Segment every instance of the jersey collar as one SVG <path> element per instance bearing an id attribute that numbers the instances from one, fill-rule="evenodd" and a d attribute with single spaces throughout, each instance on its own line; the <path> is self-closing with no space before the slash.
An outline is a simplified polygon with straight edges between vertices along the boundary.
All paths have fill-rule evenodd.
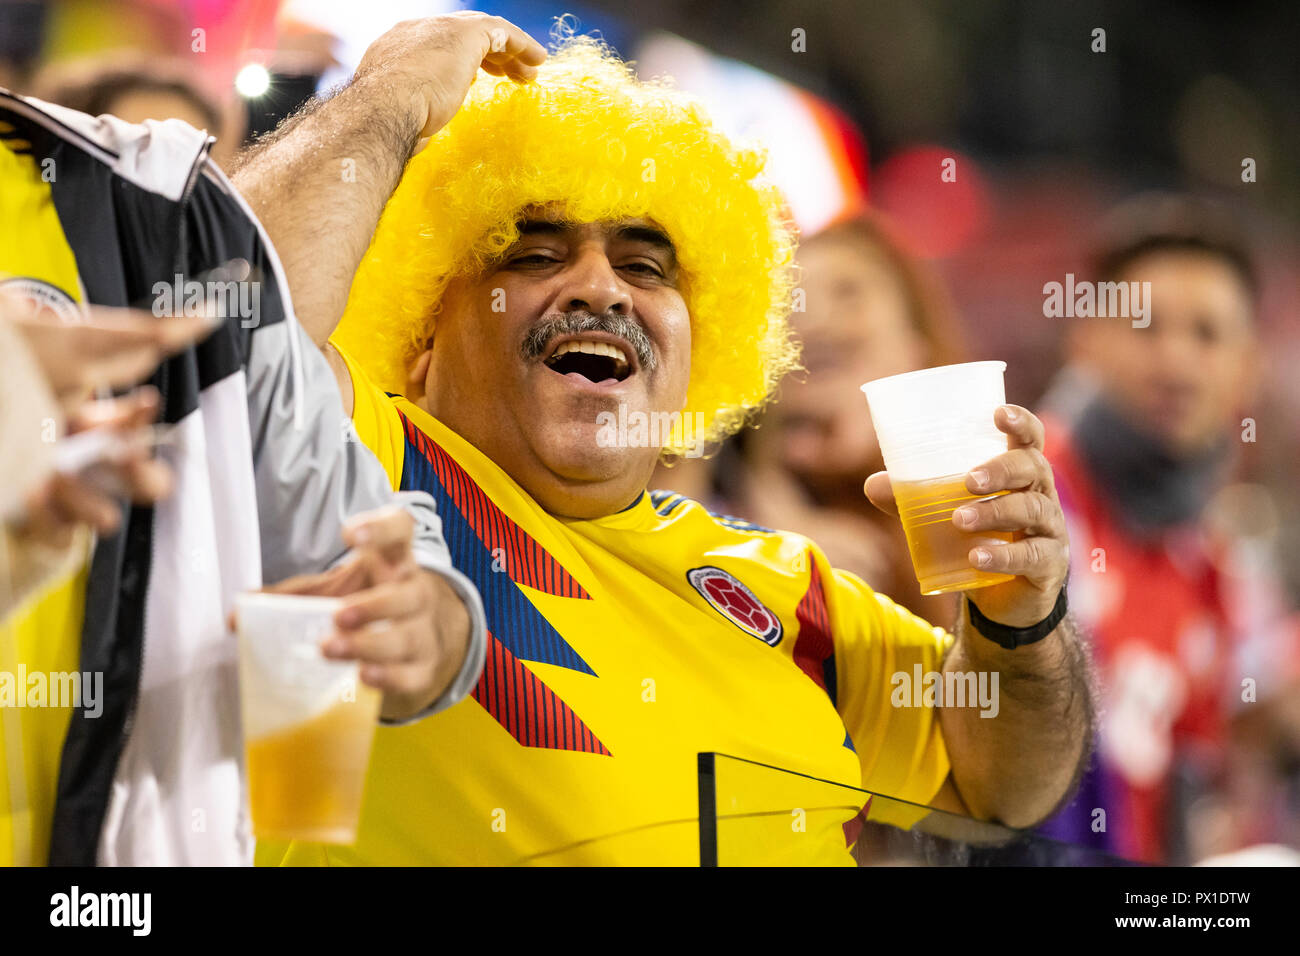
<path id="1" fill-rule="evenodd" d="M 473 461 L 477 467 L 494 471 L 540 511 L 540 505 L 498 465 L 476 447 L 419 406 L 407 399 L 397 396 L 397 403 L 401 411 L 432 439 L 445 447 L 455 460 L 462 462 Z M 614 530 L 651 530 L 663 520 L 655 511 L 649 495 L 643 490 L 631 504 L 614 513 L 590 519 L 572 519 L 550 516 L 567 525 L 588 525 Z"/>

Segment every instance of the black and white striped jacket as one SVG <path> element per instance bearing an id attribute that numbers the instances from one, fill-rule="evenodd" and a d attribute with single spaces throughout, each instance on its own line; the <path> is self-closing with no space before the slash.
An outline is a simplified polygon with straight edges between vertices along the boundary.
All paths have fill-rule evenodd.
<path id="1" fill-rule="evenodd" d="M 38 164 L 53 160 L 52 199 L 79 273 L 82 300 L 98 305 L 138 305 L 154 301 L 156 283 L 201 277 L 224 264 L 242 260 L 261 285 L 256 320 L 233 317 L 205 342 L 167 361 L 151 379 L 162 395 L 163 421 L 175 425 L 175 492 L 155 508 L 130 507 L 119 533 L 95 545 L 86 597 L 79 670 L 104 672 L 103 713 L 94 719 L 75 711 L 62 750 L 49 860 L 53 864 L 249 864 L 252 854 L 239 732 L 235 647 L 225 625 L 234 594 L 301 573 L 324 570 L 344 557 L 340 525 L 353 514 L 398 500 L 417 520 L 416 558 L 421 565 L 444 575 L 463 599 L 474 623 L 470 651 L 452 686 L 429 713 L 463 700 L 479 678 L 485 653 L 484 617 L 478 591 L 452 566 L 432 500 L 426 494 L 393 493 L 380 464 L 354 435 L 327 364 L 295 319 L 283 271 L 266 234 L 225 177 L 207 158 L 211 138 L 176 120 L 132 125 L 108 116 L 96 118 L 0 91 L 0 116 Z"/>

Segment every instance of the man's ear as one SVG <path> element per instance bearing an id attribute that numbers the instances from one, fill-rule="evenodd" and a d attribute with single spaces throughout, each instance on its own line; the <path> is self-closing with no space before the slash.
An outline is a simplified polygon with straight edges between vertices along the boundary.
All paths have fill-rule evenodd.
<path id="1" fill-rule="evenodd" d="M 432 347 L 422 352 L 409 369 L 406 384 L 406 397 L 413 402 L 421 402 L 425 395 L 427 378 L 432 355 Z"/>

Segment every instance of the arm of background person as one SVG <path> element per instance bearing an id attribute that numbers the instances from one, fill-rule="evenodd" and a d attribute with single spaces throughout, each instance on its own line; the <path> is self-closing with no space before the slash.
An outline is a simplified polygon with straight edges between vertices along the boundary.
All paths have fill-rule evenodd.
<path id="1" fill-rule="evenodd" d="M 71 561 L 75 547 L 71 529 L 67 535 L 42 535 L 31 541 L 17 534 L 12 517 L 22 516 L 24 492 L 46 476 L 52 466 L 52 444 L 41 440 L 45 422 L 55 424 L 59 412 L 36 361 L 17 330 L 11 327 L 3 311 L 6 300 L 0 298 L 0 461 L 6 462 L 5 480 L 0 486 L 0 515 L 7 519 L 0 523 L 0 620 Z"/>
<path id="2" fill-rule="evenodd" d="M 113 430 L 127 443 L 158 415 L 158 395 L 152 388 L 137 388 L 121 398 L 94 401 L 89 397 L 99 389 L 134 385 L 148 376 L 162 360 L 212 329 L 205 318 L 180 318 L 164 324 L 144 312 L 88 307 L 77 325 L 46 314 L 16 296 L 0 293 L 0 461 L 5 462 L 5 479 L 0 494 L 0 618 L 86 555 L 90 531 L 108 535 L 120 524 L 120 503 L 80 473 L 55 472 L 57 447 L 68 434 L 96 429 Z M 171 488 L 167 466 L 152 459 L 147 445 L 139 441 L 94 464 L 110 473 L 136 503 L 159 501 Z"/>

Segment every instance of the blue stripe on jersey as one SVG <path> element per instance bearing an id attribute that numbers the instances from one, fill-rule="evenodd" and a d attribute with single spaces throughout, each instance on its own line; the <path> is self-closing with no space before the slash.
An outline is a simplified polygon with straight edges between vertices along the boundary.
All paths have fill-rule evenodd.
<path id="1" fill-rule="evenodd" d="M 405 447 L 401 489 L 426 491 L 434 498 L 453 564 L 473 582 L 481 594 L 489 631 L 518 658 L 560 666 L 596 676 L 592 669 L 533 605 L 506 572 L 493 570 L 492 554 L 454 503 L 429 462 L 407 437 Z"/>

